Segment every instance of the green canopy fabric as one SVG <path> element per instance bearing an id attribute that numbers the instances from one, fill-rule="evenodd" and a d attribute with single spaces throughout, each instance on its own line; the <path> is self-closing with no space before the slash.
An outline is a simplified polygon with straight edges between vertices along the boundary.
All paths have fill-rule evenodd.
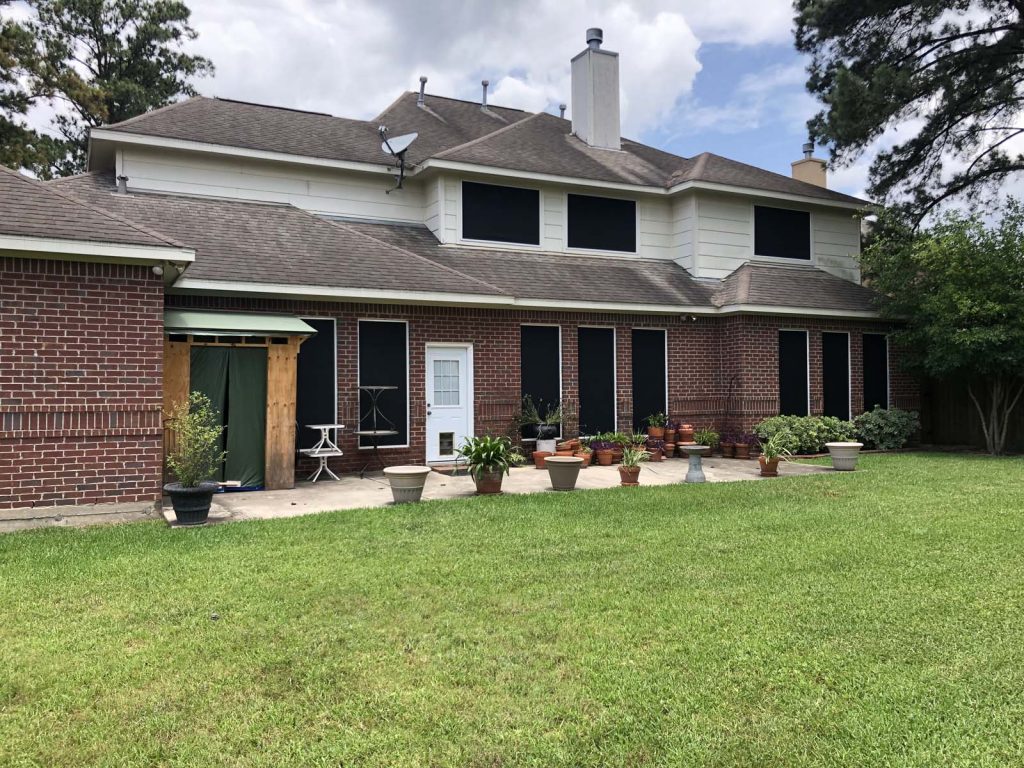
<path id="1" fill-rule="evenodd" d="M 297 317 L 284 315 L 169 309 L 164 311 L 164 327 L 166 333 L 204 335 L 260 336 L 276 335 L 295 335 L 310 336 L 316 333 L 315 329 Z"/>

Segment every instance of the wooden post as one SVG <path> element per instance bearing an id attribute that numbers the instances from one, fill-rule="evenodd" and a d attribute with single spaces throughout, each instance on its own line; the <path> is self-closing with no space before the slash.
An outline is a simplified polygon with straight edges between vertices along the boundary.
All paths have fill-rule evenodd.
<path id="1" fill-rule="evenodd" d="M 268 348 L 266 422 L 265 487 L 269 489 L 293 488 L 294 484 L 296 399 L 297 393 L 297 354 L 302 337 L 290 337 L 287 344 L 270 344 Z"/>
<path id="2" fill-rule="evenodd" d="M 189 397 L 190 369 L 190 344 L 186 342 L 172 342 L 165 339 L 164 350 L 163 416 L 166 420 L 173 407 Z"/>

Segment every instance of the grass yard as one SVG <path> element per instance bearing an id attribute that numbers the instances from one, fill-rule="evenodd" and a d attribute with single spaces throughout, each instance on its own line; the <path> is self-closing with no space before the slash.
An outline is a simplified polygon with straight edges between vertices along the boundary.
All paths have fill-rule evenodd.
<path id="1" fill-rule="evenodd" d="M 862 472 L 772 481 L 471 499 L 189 530 L 148 523 L 85 530 L 53 529 L 0 536 L 0 766 L 362 766 L 743 765 L 785 766 L 1024 765 L 1024 460 L 944 455 L 904 455 L 862 457 Z"/>

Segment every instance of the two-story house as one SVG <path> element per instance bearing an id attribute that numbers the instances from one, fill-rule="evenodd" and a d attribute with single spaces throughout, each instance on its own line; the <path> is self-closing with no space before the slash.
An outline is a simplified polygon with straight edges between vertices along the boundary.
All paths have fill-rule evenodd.
<path id="1" fill-rule="evenodd" d="M 914 405 L 915 384 L 899 374 L 858 269 L 860 200 L 826 188 L 825 164 L 807 152 L 787 177 L 707 153 L 684 158 L 620 137 L 618 55 L 601 47 L 600 30 L 589 30 L 587 47 L 572 60 L 572 119 L 494 106 L 464 101 L 418 92 L 405 93 L 371 122 L 213 98 L 194 98 L 91 132 L 89 173 L 45 184 L 0 172 L 0 506 L 158 498 L 166 410 L 196 388 L 210 394 L 228 424 L 229 478 L 252 486 L 283 487 L 294 482 L 297 450 L 319 439 L 307 425 L 345 423 L 337 469 L 359 469 L 376 443 L 387 463 L 450 462 L 466 434 L 507 433 L 525 395 L 544 408 L 563 405 L 563 432 L 635 429 L 652 413 L 729 430 L 746 430 L 767 414 L 823 414 L 848 418 L 875 405 Z M 358 436 L 374 427 L 371 395 L 376 397 L 379 436 Z"/>

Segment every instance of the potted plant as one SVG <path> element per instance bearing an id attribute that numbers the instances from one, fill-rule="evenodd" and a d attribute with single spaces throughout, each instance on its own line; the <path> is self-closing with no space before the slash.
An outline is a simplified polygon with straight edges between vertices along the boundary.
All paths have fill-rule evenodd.
<path id="1" fill-rule="evenodd" d="M 545 469 L 545 464 L 546 458 L 553 456 L 555 452 L 545 451 L 533 451 L 531 456 L 537 470 Z"/>
<path id="2" fill-rule="evenodd" d="M 690 443 L 694 442 L 694 429 L 692 425 L 688 424 L 681 424 L 677 433 L 677 443 Z"/>
<path id="3" fill-rule="evenodd" d="M 851 471 L 855 470 L 860 450 L 863 448 L 863 443 L 857 442 L 830 442 L 825 444 L 828 450 L 832 460 L 833 468 L 839 471 Z"/>
<path id="4" fill-rule="evenodd" d="M 720 443 L 719 445 L 723 458 L 733 458 L 735 454 L 735 445 L 736 439 L 732 433 L 723 432 L 720 438 Z"/>
<path id="5" fill-rule="evenodd" d="M 166 485 L 164 489 L 170 497 L 176 519 L 180 525 L 201 525 L 207 521 L 213 495 L 219 488 L 219 484 L 208 480 L 217 472 L 227 453 L 221 447 L 223 428 L 220 422 L 220 414 L 213 408 L 210 399 L 199 392 L 192 392 L 187 401 L 180 402 L 172 410 L 170 418 L 175 438 L 166 459 L 167 465 L 177 481 Z"/>
<path id="6" fill-rule="evenodd" d="M 649 454 L 649 461 L 654 462 L 659 462 L 663 460 L 665 443 L 661 440 L 651 440 L 649 439 L 646 444 L 647 450 Z"/>
<path id="7" fill-rule="evenodd" d="M 740 459 L 750 459 L 750 454 L 751 446 L 757 439 L 755 435 L 748 433 L 744 433 L 736 438 L 735 447 L 735 458 Z"/>
<path id="8" fill-rule="evenodd" d="M 580 468 L 587 468 L 590 464 L 593 458 L 593 451 L 591 445 L 592 439 L 588 437 L 581 437 L 578 440 L 579 446 L 573 454 L 574 455 L 584 460 L 583 461 Z"/>
<path id="9" fill-rule="evenodd" d="M 760 442 L 761 453 L 759 460 L 761 476 L 768 477 L 778 477 L 778 465 L 781 460 L 788 460 L 791 454 L 785 446 L 791 438 L 787 430 L 780 430 L 767 439 Z"/>
<path id="10" fill-rule="evenodd" d="M 458 450 L 459 457 L 466 462 L 476 485 L 477 493 L 482 495 L 500 493 L 504 474 L 509 474 L 510 468 L 522 464 L 524 460 L 521 454 L 513 448 L 508 438 L 484 435 L 466 438 L 463 444 Z"/>
<path id="11" fill-rule="evenodd" d="M 546 458 L 545 463 L 548 471 L 552 489 L 556 491 L 570 491 L 574 489 L 583 462 L 581 458 L 573 456 L 555 456 Z"/>
<path id="12" fill-rule="evenodd" d="M 622 462 L 619 468 L 620 482 L 622 486 L 635 486 L 639 485 L 638 479 L 642 463 L 647 461 L 649 457 L 646 451 L 638 447 L 627 445 L 623 450 Z"/>
<path id="13" fill-rule="evenodd" d="M 675 444 L 678 422 L 667 421 L 665 429 L 664 440 L 666 444 Z"/>
<path id="14" fill-rule="evenodd" d="M 694 438 L 697 444 L 705 446 L 713 450 L 719 444 L 719 434 L 710 428 L 706 428 L 695 431 Z"/>
<path id="15" fill-rule="evenodd" d="M 537 437 L 539 440 L 556 438 L 560 430 L 560 426 L 562 419 L 562 411 L 561 406 L 556 404 L 553 408 L 549 407 L 540 421 Z"/>
<path id="16" fill-rule="evenodd" d="M 612 442 L 607 440 L 593 440 L 590 446 L 599 465 L 602 466 L 611 466 L 613 462 L 614 452 L 614 446 Z"/>
<path id="17" fill-rule="evenodd" d="M 519 419 L 519 426 L 521 435 L 523 439 L 534 439 L 538 437 L 538 428 L 541 422 L 541 418 L 535 404 L 530 396 L 527 395 L 522 398 Z"/>
<path id="18" fill-rule="evenodd" d="M 666 428 L 666 418 L 664 413 L 660 412 L 647 416 L 645 420 L 647 424 L 647 434 L 649 438 L 661 440 L 664 439 Z"/>

